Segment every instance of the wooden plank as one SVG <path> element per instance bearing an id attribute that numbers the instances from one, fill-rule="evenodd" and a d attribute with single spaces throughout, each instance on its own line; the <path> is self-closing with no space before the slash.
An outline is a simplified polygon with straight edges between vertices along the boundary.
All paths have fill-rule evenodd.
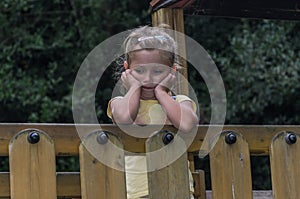
<path id="1" fill-rule="evenodd" d="M 69 197 L 67 198 L 73 197 L 77 198 L 81 197 L 80 186 L 80 176 L 79 172 L 65 172 L 67 173 L 58 172 L 57 175 L 57 196 L 60 197 Z M 10 197 L 9 188 L 9 173 L 7 172 L 0 172 L 0 198 L 3 199 L 7 199 Z M 253 193 L 253 199 L 273 199 L 272 192 L 271 190 L 254 190 Z M 212 193 L 209 189 L 206 192 L 206 199 L 212 199 Z"/>
<path id="2" fill-rule="evenodd" d="M 152 21 L 152 25 L 153 27 L 157 27 L 158 25 L 158 16 L 157 12 L 153 12 L 151 15 Z"/>
<path id="3" fill-rule="evenodd" d="M 163 198 L 189 198 L 189 184 L 188 171 L 187 154 L 184 150 L 185 150 L 185 142 L 177 135 L 172 142 L 166 145 L 163 143 L 162 138 L 165 134 L 165 132 L 158 132 L 148 139 L 146 143 L 147 159 L 148 177 L 148 181 L 149 193 L 150 199 Z"/>
<path id="4" fill-rule="evenodd" d="M 298 125 L 224 125 L 223 127 L 223 131 L 232 131 L 237 132 L 243 135 L 243 137 L 247 140 L 251 154 L 256 155 L 268 155 L 269 153 L 269 149 L 270 143 L 274 135 L 281 131 L 289 131 L 300 132 L 300 126 Z M 206 134 L 208 127 L 209 126 L 204 126 L 200 125 L 199 127 L 198 125 L 198 131 L 196 136 L 193 142 L 189 148 L 189 152 L 195 151 L 199 151 L 201 145 L 205 134 Z M 211 128 L 215 128 L 214 127 L 218 128 L 218 126 L 211 126 Z"/>
<path id="5" fill-rule="evenodd" d="M 76 131 L 75 125 L 71 124 L 32 124 L 28 123 L 24 124 L 20 123 L 11 123 L 7 124 L 0 124 L 0 156 L 8 156 L 8 148 L 9 142 L 14 135 L 21 131 L 25 129 L 31 128 L 38 129 L 47 133 L 53 140 L 55 144 L 55 149 L 56 155 L 78 155 L 78 148 L 80 141 L 80 139 Z M 89 127 L 92 128 L 94 127 Z"/>
<path id="6" fill-rule="evenodd" d="M 250 157 L 249 151 L 248 144 L 244 138 L 239 134 L 235 133 L 236 137 L 236 142 L 232 144 L 227 144 L 225 141 L 226 132 L 222 132 L 219 137 L 216 144 L 210 153 L 210 161 L 211 175 L 213 198 L 216 199 L 236 199 L 252 199 L 252 182 L 251 178 Z"/>
<path id="7" fill-rule="evenodd" d="M 9 197 L 10 195 L 10 188 L 9 173 L 7 172 L 1 172 L 0 175 L 0 188 L 1 186 L 0 193 L 0 198 L 5 197 Z"/>
<path id="8" fill-rule="evenodd" d="M 60 197 L 81 197 L 80 175 L 80 173 L 78 172 L 58 172 L 57 175 L 56 179 L 57 181 L 57 196 Z"/>
<path id="9" fill-rule="evenodd" d="M 98 132 L 92 132 L 85 137 L 80 145 L 79 153 L 80 157 L 80 167 L 81 183 L 82 199 L 94 199 L 121 198 L 126 198 L 125 170 L 124 155 L 123 146 L 118 138 L 114 135 L 108 132 L 107 131 L 108 138 L 107 143 L 98 143 L 97 140 Z"/>
<path id="10" fill-rule="evenodd" d="M 197 170 L 199 171 L 195 172 L 192 173 L 194 181 L 194 195 L 195 199 L 206 199 L 206 191 L 205 178 L 205 174 L 204 170 Z"/>
<path id="11" fill-rule="evenodd" d="M 173 9 L 173 14 L 174 30 L 183 34 L 175 34 L 175 40 L 178 46 L 178 55 L 181 55 L 181 57 L 177 57 L 177 61 L 180 65 L 181 66 L 178 70 L 178 71 L 181 75 L 177 77 L 178 79 L 178 83 L 177 85 L 179 94 L 189 95 L 188 80 L 188 71 L 186 57 L 186 49 L 184 33 L 184 20 L 183 9 Z"/>
<path id="12" fill-rule="evenodd" d="M 56 199 L 56 168 L 55 159 L 54 144 L 50 137 L 44 132 L 33 129 L 29 129 L 21 132 L 14 137 L 12 139 L 9 146 L 9 152 L 10 160 L 9 158 L 10 168 L 10 179 L 11 197 L 15 199 Z M 29 135 L 34 132 L 39 134 L 39 140 L 37 143 L 31 144 L 27 139 Z"/>
<path id="13" fill-rule="evenodd" d="M 267 190 L 254 190 L 253 193 L 253 199 L 273 199 L 272 192 L 273 191 Z M 212 196 L 212 191 L 206 191 L 206 199 L 210 199 L 214 198 Z"/>
<path id="14" fill-rule="evenodd" d="M 293 0 L 279 1 L 281 0 L 263 0 L 265 1 L 255 0 L 248 1 L 228 0 L 224 1 L 218 0 L 213 0 L 207 1 L 201 0 L 197 0 L 196 2 L 189 6 L 185 10 L 185 14 L 212 16 L 228 17 L 245 18 L 266 19 L 289 20 L 300 20 L 299 1 Z"/>
<path id="15" fill-rule="evenodd" d="M 79 172 L 60 172 L 55 176 L 57 176 L 56 181 L 57 179 L 56 185 L 57 183 L 57 196 L 60 197 L 81 197 L 80 184 L 80 176 Z M 0 193 L 0 198 L 10 197 L 10 181 L 9 179 L 10 177 L 8 172 L 1 172 L 0 175 L 0 188 L 1 186 Z"/>
<path id="16" fill-rule="evenodd" d="M 297 140 L 295 144 L 288 144 L 285 139 L 289 132 L 282 132 L 277 134 L 272 141 L 270 148 L 270 155 L 271 171 L 272 183 L 274 198 L 288 198 L 298 198 L 300 194 L 299 183 L 300 185 L 300 169 L 299 171 L 300 163 L 300 141 L 299 143 L 300 138 L 299 134 L 293 134 Z"/>
<path id="17" fill-rule="evenodd" d="M 173 29 L 173 9 L 169 8 L 163 8 L 155 12 L 155 17 L 152 17 L 152 22 L 153 26 L 160 26 L 162 24 L 168 25 L 170 29 Z"/>
<path id="18" fill-rule="evenodd" d="M 8 147 L 10 139 L 16 134 L 22 130 L 30 128 L 33 128 L 41 130 L 47 133 L 55 143 L 55 151 L 57 156 L 70 155 L 78 155 L 78 150 L 80 142 L 80 137 L 74 124 L 36 124 L 28 123 L 24 124 L 14 123 L 0 123 L 0 156 L 8 156 Z M 300 125 L 225 125 L 222 130 L 230 130 L 241 133 L 246 140 L 247 140 L 251 154 L 258 155 L 265 155 L 269 153 L 269 148 L 271 140 L 278 132 L 287 131 L 300 132 Z M 122 141 L 126 151 L 145 153 L 145 138 L 140 138 L 128 135 L 127 133 L 122 131 L 118 126 L 111 124 L 101 124 L 101 129 L 116 133 Z M 190 152 L 198 153 L 199 150 L 208 128 L 208 125 L 198 125 L 198 131 L 196 136 L 188 150 Z M 100 128 L 99 125 L 91 124 L 81 124 L 76 127 L 87 133 Z M 161 130 L 161 126 L 151 125 L 143 127 L 143 133 L 147 136 L 152 134 L 151 133 L 157 130 Z M 126 127 L 128 132 L 140 135 L 141 130 L 132 125 Z M 163 129 L 173 131 L 177 131 L 174 127 L 167 124 Z M 219 126 L 211 126 L 210 128 L 217 127 Z"/>
<path id="19" fill-rule="evenodd" d="M 183 9 L 162 8 L 152 13 L 152 25 L 155 27 L 162 25 L 160 24 L 165 24 L 169 26 L 170 29 L 177 31 L 181 33 L 184 33 L 184 24 Z M 179 35 L 170 31 L 169 33 L 170 33 L 175 40 L 178 45 L 178 53 L 176 53 L 183 56 L 181 57 L 176 56 L 176 62 L 180 64 L 178 71 L 181 75 L 178 75 L 177 78 L 178 78 L 177 91 L 178 94 L 183 94 L 188 95 L 188 90 L 189 92 L 187 78 L 188 80 L 187 67 L 186 56 L 185 39 L 183 35 Z"/>

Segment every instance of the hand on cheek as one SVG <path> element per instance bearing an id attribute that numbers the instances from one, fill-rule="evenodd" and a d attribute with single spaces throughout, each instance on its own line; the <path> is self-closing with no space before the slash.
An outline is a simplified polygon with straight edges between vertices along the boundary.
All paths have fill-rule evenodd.
<path id="1" fill-rule="evenodd" d="M 132 71 L 129 69 L 127 69 L 123 72 L 122 73 L 121 78 L 123 85 L 127 91 L 128 90 L 131 88 L 137 88 L 141 86 L 141 83 L 132 75 Z"/>
<path id="2" fill-rule="evenodd" d="M 162 91 L 165 92 L 169 92 L 173 86 L 174 86 L 176 82 L 176 78 L 174 74 L 170 73 L 156 86 L 155 91 L 157 93 Z"/>

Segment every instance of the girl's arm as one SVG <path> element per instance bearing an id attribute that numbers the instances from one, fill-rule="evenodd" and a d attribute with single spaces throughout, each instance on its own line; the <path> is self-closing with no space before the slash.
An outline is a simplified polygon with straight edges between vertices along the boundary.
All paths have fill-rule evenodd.
<path id="1" fill-rule="evenodd" d="M 117 98 L 111 102 L 110 109 L 111 107 L 112 118 L 114 122 L 114 123 L 121 124 L 130 124 L 134 122 L 138 113 L 139 107 L 141 90 L 140 86 L 140 82 L 134 78 L 131 74 L 131 70 L 127 69 L 124 73 L 123 71 L 121 78 L 123 82 L 123 85 L 127 91 L 127 92 L 123 98 Z"/>
<path id="2" fill-rule="evenodd" d="M 166 114 L 168 118 L 175 127 L 184 132 L 190 132 L 196 125 L 198 121 L 198 118 L 196 114 L 193 109 L 192 102 L 190 101 L 186 101 L 180 102 L 180 103 L 173 99 L 168 93 L 168 86 L 170 86 L 170 84 L 174 84 L 175 80 L 175 76 L 171 74 L 165 78 L 161 84 L 156 87 L 155 92 L 156 97 L 159 102 L 166 113 Z"/>

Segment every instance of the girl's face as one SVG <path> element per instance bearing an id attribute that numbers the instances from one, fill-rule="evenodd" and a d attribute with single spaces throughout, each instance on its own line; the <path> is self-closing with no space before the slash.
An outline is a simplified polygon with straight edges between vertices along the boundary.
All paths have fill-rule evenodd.
<path id="1" fill-rule="evenodd" d="M 150 99 L 156 99 L 154 91 L 155 87 L 163 80 L 167 77 L 167 76 L 172 70 L 172 63 L 162 51 L 155 49 L 152 50 L 147 49 L 135 51 L 130 53 L 130 62 L 128 67 L 131 71 L 132 76 L 138 80 L 142 84 L 141 91 L 141 99 L 149 100 Z"/>
<path id="2" fill-rule="evenodd" d="M 172 64 L 170 60 L 165 55 L 164 56 L 162 51 L 154 49 L 155 50 L 150 50 L 144 49 L 146 50 L 142 50 L 131 52 L 130 55 L 130 62 L 129 67 L 132 71 L 132 75 L 139 81 L 142 83 L 142 91 L 154 91 L 155 87 L 172 71 Z"/>

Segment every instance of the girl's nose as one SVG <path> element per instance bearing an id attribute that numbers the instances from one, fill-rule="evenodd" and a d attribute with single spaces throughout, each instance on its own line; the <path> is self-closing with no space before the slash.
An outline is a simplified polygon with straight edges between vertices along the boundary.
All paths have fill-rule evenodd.
<path id="1" fill-rule="evenodd" d="M 150 81 L 152 80 L 151 73 L 150 72 L 147 72 L 144 76 L 143 82 L 146 83 L 152 82 Z"/>

